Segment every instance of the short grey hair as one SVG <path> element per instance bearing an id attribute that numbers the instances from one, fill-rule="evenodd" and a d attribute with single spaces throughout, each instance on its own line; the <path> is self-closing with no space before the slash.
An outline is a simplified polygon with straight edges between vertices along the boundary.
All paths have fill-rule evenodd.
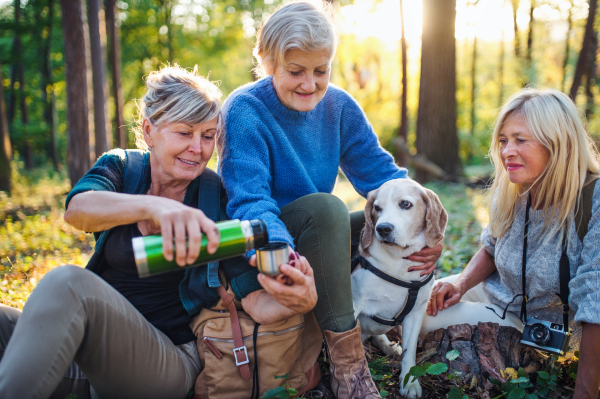
<path id="1" fill-rule="evenodd" d="M 134 129 L 137 148 L 148 150 L 141 128 L 144 118 L 148 118 L 153 125 L 158 126 L 173 123 L 188 123 L 194 125 L 206 122 L 218 117 L 220 123 L 221 115 L 221 92 L 215 84 L 199 74 L 197 65 L 190 71 L 175 64 L 150 73 L 146 79 L 147 92 L 138 104 L 139 112 L 138 126 Z"/>
<path id="2" fill-rule="evenodd" d="M 258 32 L 256 45 L 253 52 L 257 62 L 254 71 L 259 77 L 263 77 L 273 72 L 277 65 L 283 65 L 286 52 L 293 49 L 297 49 L 308 52 L 328 50 L 333 58 L 337 45 L 337 29 L 332 16 L 333 12 L 331 6 L 304 0 L 291 2 L 280 7 L 268 18 Z"/>

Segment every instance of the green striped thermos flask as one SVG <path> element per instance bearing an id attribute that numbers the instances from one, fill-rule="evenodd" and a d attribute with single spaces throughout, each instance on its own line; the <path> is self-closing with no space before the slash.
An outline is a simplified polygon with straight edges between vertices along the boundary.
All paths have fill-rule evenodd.
<path id="1" fill-rule="evenodd" d="M 263 220 L 252 220 L 246 221 L 232 220 L 215 223 L 220 233 L 220 243 L 218 248 L 213 254 L 209 254 L 206 248 L 208 241 L 205 235 L 202 236 L 200 255 L 195 263 L 184 267 L 192 267 L 242 255 L 247 251 L 264 246 L 268 243 L 268 235 L 266 225 Z M 158 235 L 136 237 L 132 239 L 133 250 L 139 277 L 146 277 L 181 269 L 174 260 L 169 262 L 164 258 L 163 253 L 162 237 Z"/>

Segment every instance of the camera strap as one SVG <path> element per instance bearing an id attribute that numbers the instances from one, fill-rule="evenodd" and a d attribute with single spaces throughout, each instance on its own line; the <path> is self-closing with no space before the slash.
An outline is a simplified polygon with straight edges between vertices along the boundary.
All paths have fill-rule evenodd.
<path id="1" fill-rule="evenodd" d="M 529 193 L 528 199 L 526 207 L 523 244 L 522 265 L 522 293 L 515 295 L 509 303 L 504 309 L 501 317 L 492 307 L 485 307 L 491 310 L 502 319 L 504 320 L 509 306 L 519 297 L 523 297 L 521 305 L 520 319 L 525 325 L 527 318 L 527 311 L 526 306 L 528 299 L 526 292 L 526 270 L 528 234 L 529 222 L 530 224 L 529 212 L 531 205 L 531 193 Z M 559 263 L 559 281 L 560 293 L 557 294 L 561 300 L 563 308 L 563 324 L 567 329 L 568 325 L 568 316 L 570 311 L 570 307 L 568 303 L 570 274 L 570 262 L 566 252 L 566 233 L 563 234 L 561 257 Z"/>

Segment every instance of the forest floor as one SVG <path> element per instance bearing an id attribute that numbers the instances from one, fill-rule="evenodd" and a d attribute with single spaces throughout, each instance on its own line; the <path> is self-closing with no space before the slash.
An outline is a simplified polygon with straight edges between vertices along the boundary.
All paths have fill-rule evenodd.
<path id="1" fill-rule="evenodd" d="M 42 168 L 26 173 L 17 166 L 13 174 L 13 189 L 10 196 L 0 191 L 0 303 L 15 307 L 22 308 L 32 290 L 46 272 L 57 266 L 65 264 L 85 265 L 93 253 L 94 243 L 93 236 L 78 230 L 64 222 L 64 204 L 70 185 L 65 172 L 56 172 L 49 168 Z M 444 250 L 436 271 L 437 278 L 460 272 L 479 247 L 479 237 L 481 230 L 488 222 L 488 215 L 484 193 L 481 188 L 471 188 L 463 184 L 443 183 L 432 183 L 425 185 L 438 194 L 449 216 L 444 243 Z M 372 371 L 384 396 L 398 399 L 398 368 L 395 362 L 382 356 L 381 352 L 367 345 L 367 353 Z M 343 200 L 351 211 L 363 209 L 366 201 L 356 193 L 348 181 L 341 175 L 333 193 Z M 453 385 L 447 378 L 426 375 L 420 378 L 424 383 L 424 397 L 433 398 L 445 397 Z M 321 393 L 313 393 L 310 397 L 332 397 L 328 389 L 327 365 L 322 362 L 324 380 Z M 390 338 L 398 338 L 397 331 L 391 331 Z M 509 399 L 521 399 L 516 396 Z"/>

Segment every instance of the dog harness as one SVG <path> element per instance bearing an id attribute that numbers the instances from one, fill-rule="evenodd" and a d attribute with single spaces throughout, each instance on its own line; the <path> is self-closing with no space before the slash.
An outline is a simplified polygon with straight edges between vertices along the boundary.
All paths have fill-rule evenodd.
<path id="1" fill-rule="evenodd" d="M 388 319 L 377 316 L 378 315 L 369 316 L 372 320 L 380 324 L 391 326 L 397 326 L 401 324 L 406 316 L 412 311 L 417 300 L 419 289 L 429 283 L 433 277 L 433 272 L 429 274 L 427 278 L 421 281 L 407 281 L 396 278 L 372 265 L 367 259 L 359 255 L 355 259 L 352 263 L 360 263 L 361 267 L 369 271 L 378 277 L 395 285 L 410 289 L 404 305 L 395 317 L 394 319 Z"/>

